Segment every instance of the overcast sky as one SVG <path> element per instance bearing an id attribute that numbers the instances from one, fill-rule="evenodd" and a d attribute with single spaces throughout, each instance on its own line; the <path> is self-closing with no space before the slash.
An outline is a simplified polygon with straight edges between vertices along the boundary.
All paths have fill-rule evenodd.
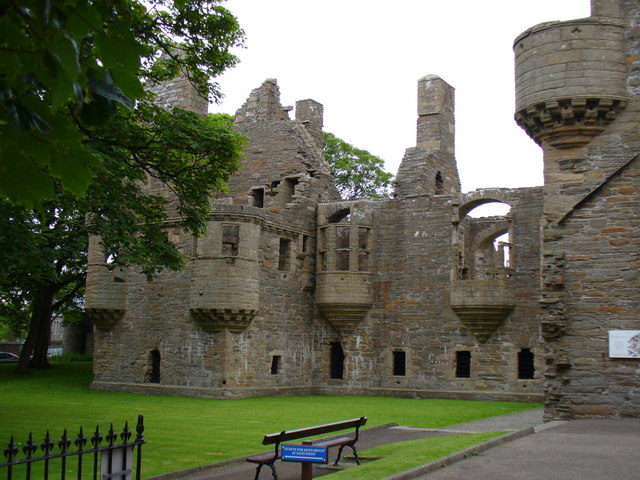
<path id="1" fill-rule="evenodd" d="M 456 155 L 464 192 L 483 187 L 533 186 L 542 184 L 542 155 L 540 149 L 514 122 L 514 84 L 512 43 L 515 37 L 531 26 L 545 21 L 581 18 L 589 15 L 589 0 L 398 0 L 394 2 L 373 0 L 229 0 L 223 4 L 236 15 L 247 36 L 246 48 L 236 51 L 242 63 L 218 79 L 225 97 L 223 103 L 211 106 L 211 111 L 235 113 L 252 90 L 268 78 L 277 78 L 283 105 L 294 105 L 296 100 L 311 98 L 324 104 L 324 129 L 353 144 L 383 158 L 387 169 L 395 174 L 406 148 L 415 146 L 416 96 L 417 80 L 427 74 L 437 74 L 456 89 Z"/>

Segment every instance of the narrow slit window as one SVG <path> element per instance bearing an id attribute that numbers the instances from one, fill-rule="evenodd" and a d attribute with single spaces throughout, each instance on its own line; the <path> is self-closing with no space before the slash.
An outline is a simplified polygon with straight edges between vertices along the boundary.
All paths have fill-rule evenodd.
<path id="1" fill-rule="evenodd" d="M 279 249 L 279 253 L 278 270 L 283 271 L 289 270 L 290 258 L 290 248 L 291 240 L 284 238 L 280 238 Z"/>
<path id="2" fill-rule="evenodd" d="M 149 354 L 149 364 L 148 383 L 160 383 L 160 368 L 161 358 L 160 353 L 158 349 L 153 349 Z"/>
<path id="3" fill-rule="evenodd" d="M 239 225 L 223 225 L 222 236 L 222 256 L 238 256 L 239 248 Z"/>
<path id="4" fill-rule="evenodd" d="M 534 355 L 529 348 L 522 348 L 518 353 L 518 379 L 533 379 L 535 371 L 534 359 Z"/>
<path id="5" fill-rule="evenodd" d="M 470 378 L 471 370 L 471 351 L 456 351 L 456 378 Z"/>
<path id="6" fill-rule="evenodd" d="M 406 351 L 393 351 L 393 376 L 406 376 Z"/>
<path id="7" fill-rule="evenodd" d="M 279 355 L 274 355 L 272 356 L 271 367 L 271 373 L 272 375 L 276 375 L 279 373 L 281 364 L 281 356 Z"/>
<path id="8" fill-rule="evenodd" d="M 438 171 L 435 177 L 435 194 L 437 195 L 441 195 L 445 193 L 444 190 L 444 179 L 443 181 L 442 175 L 440 171 Z"/>
<path id="9" fill-rule="evenodd" d="M 344 362 L 345 356 L 340 342 L 339 341 L 331 343 L 330 360 L 330 379 L 343 379 L 344 375 Z"/>
<path id="10" fill-rule="evenodd" d="M 309 247 L 310 237 L 307 235 L 302 235 L 302 253 L 308 253 L 309 251 Z"/>

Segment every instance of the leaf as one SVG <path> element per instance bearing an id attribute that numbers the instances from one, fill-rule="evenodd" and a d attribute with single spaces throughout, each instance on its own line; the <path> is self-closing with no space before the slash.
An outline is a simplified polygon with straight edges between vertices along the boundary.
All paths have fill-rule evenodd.
<path id="1" fill-rule="evenodd" d="M 81 145 L 76 148 L 68 151 L 63 154 L 53 154 L 51 160 L 50 171 L 53 176 L 60 179 L 64 188 L 79 196 L 85 193 L 93 178 L 93 172 L 91 167 L 96 164 L 97 160 L 94 156 Z"/>
<path id="2" fill-rule="evenodd" d="M 133 102 L 123 94 L 119 87 L 112 83 L 104 81 L 92 80 L 88 82 L 89 90 L 93 93 L 106 99 L 123 104 L 125 106 L 130 109 L 133 107 Z"/>
<path id="3" fill-rule="evenodd" d="M 78 46 L 75 40 L 69 36 L 61 36 L 55 41 L 51 47 L 52 53 L 69 77 L 71 79 L 75 79 L 80 71 L 79 58 L 78 59 L 79 51 Z"/>
<path id="4" fill-rule="evenodd" d="M 42 169 L 29 158 L 13 152 L 10 156 L 6 150 L 0 152 L 0 193 L 4 196 L 11 198 L 15 203 L 29 207 L 43 200 L 52 199 L 54 195 L 53 184 L 49 176 L 44 173 Z"/>

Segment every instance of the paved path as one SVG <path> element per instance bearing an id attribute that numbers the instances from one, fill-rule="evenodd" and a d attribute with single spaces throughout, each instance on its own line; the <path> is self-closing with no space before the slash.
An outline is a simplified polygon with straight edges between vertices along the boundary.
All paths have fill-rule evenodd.
<path id="1" fill-rule="evenodd" d="M 483 432 L 501 430 L 517 430 L 524 427 L 536 425 L 542 422 L 542 409 L 537 409 L 514 414 L 491 418 L 475 422 L 457 425 L 441 429 L 427 429 L 402 426 L 368 430 L 362 431 L 358 446 L 359 451 L 379 445 L 434 436 L 454 434 L 464 432 Z M 172 474 L 160 476 L 166 480 L 172 479 L 187 480 L 253 480 L 255 472 L 256 465 L 243 461 L 238 461 L 215 466 L 205 467 L 201 471 L 186 473 L 176 472 Z M 298 480 L 300 476 L 300 464 L 277 462 L 278 480 Z M 336 470 L 323 466 L 314 466 L 314 478 L 326 475 Z M 272 479 L 271 473 L 268 467 L 263 467 L 260 477 L 261 480 L 268 480 Z M 353 468 L 356 463 L 340 461 L 341 468 Z M 330 449 L 331 458 L 335 458 L 338 449 Z M 350 449 L 344 449 L 347 455 L 351 454 Z"/>
<path id="2" fill-rule="evenodd" d="M 426 475 L 413 477 L 417 480 L 607 480 L 640 480 L 640 418 L 630 419 L 589 419 L 560 422 L 544 426 L 538 432 L 495 447 Z"/>

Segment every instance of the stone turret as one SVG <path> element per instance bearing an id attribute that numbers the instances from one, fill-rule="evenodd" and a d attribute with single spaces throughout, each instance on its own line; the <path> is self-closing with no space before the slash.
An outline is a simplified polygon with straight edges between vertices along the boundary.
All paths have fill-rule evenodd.
<path id="1" fill-rule="evenodd" d="M 621 18 L 620 2 L 616 0 L 593 0 L 592 5 L 592 17 L 560 22 L 548 22 L 532 27 L 517 37 L 514 43 L 516 98 L 516 121 L 542 148 L 544 156 L 545 199 L 545 215 L 548 220 L 558 220 L 581 198 L 598 185 L 612 164 L 596 164 L 594 157 L 589 167 L 581 160 L 588 157 L 587 150 L 595 137 L 602 135 L 627 107 L 629 102 L 627 87 L 627 54 L 624 22 Z"/>
<path id="2" fill-rule="evenodd" d="M 260 266 L 258 260 L 259 243 L 261 235 L 261 225 L 264 220 L 264 214 L 259 208 L 235 205 L 217 205 L 209 222 L 206 234 L 197 240 L 196 256 L 194 262 L 189 306 L 192 316 L 206 332 L 219 332 L 226 329 L 233 333 L 239 333 L 244 330 L 259 311 Z"/>
<path id="3" fill-rule="evenodd" d="M 367 201 L 334 203 L 320 206 L 318 228 L 318 252 L 316 294 L 316 303 L 324 318 L 340 333 L 351 333 L 367 314 L 373 304 L 372 246 L 373 242 L 371 213 L 367 211 Z"/>
<path id="4" fill-rule="evenodd" d="M 455 158 L 454 89 L 438 76 L 428 75 L 418 80 L 418 111 L 416 147 L 407 150 L 398 171 L 396 182 L 396 196 L 403 197 L 422 195 L 430 196 L 456 193 L 460 192 L 460 183 Z"/>
<path id="5" fill-rule="evenodd" d="M 110 330 L 121 320 L 125 313 L 127 289 L 126 274 L 120 270 L 115 271 L 108 268 L 107 260 L 99 236 L 90 236 L 89 241 L 85 304 L 85 310 L 88 318 L 101 330 L 106 331 Z"/>

